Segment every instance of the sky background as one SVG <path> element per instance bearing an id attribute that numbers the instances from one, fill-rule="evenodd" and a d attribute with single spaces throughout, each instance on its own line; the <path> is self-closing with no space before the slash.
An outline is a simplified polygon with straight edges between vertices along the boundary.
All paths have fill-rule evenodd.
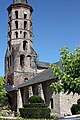
<path id="1" fill-rule="evenodd" d="M 63 45 L 67 45 L 68 46 L 70 50 L 72 50 L 78 45 L 80 45 L 80 0 L 28 0 L 29 4 L 33 7 L 34 10 L 33 15 L 33 46 L 36 52 L 38 53 L 39 57 L 39 61 L 50 62 L 55 62 L 59 61 L 60 53 L 60 49 Z M 4 58 L 7 46 L 7 42 L 8 22 L 7 8 L 12 2 L 12 0 L 1 0 L 0 5 L 0 75 L 3 76 L 4 76 Z"/>

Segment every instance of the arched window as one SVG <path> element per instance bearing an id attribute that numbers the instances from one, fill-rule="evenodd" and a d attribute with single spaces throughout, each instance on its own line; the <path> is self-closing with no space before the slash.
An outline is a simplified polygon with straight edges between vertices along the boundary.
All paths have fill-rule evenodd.
<path id="1" fill-rule="evenodd" d="M 27 38 L 27 34 L 28 33 L 24 32 L 24 38 Z"/>
<path id="2" fill-rule="evenodd" d="M 53 109 L 53 98 L 50 99 L 51 103 L 51 109 Z"/>
<path id="3" fill-rule="evenodd" d="M 25 12 L 24 14 L 24 19 L 26 19 L 27 18 L 27 14 Z"/>
<path id="4" fill-rule="evenodd" d="M 18 19 L 18 11 L 15 11 L 15 18 Z"/>
<path id="5" fill-rule="evenodd" d="M 27 27 L 27 23 L 28 22 L 24 21 L 24 29 L 28 28 Z"/>
<path id="6" fill-rule="evenodd" d="M 24 82 L 29 80 L 27 79 L 29 78 L 26 78 L 25 77 Z"/>
<path id="7" fill-rule="evenodd" d="M 18 32 L 16 30 L 15 34 L 15 38 L 18 38 Z"/>
<path id="8" fill-rule="evenodd" d="M 23 50 L 27 50 L 27 41 L 23 41 Z"/>
<path id="9" fill-rule="evenodd" d="M 20 65 L 23 69 L 24 65 L 24 60 L 25 56 L 23 54 L 21 55 L 20 56 Z"/>
<path id="10" fill-rule="evenodd" d="M 29 54 L 27 57 L 27 61 L 28 65 L 26 66 L 31 67 L 31 56 Z"/>
<path id="11" fill-rule="evenodd" d="M 17 30 L 18 28 L 18 21 L 15 21 L 15 24 Z"/>

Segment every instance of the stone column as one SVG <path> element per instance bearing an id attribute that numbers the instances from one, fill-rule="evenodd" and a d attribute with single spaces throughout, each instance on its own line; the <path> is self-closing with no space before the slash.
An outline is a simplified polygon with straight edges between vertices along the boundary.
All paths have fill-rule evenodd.
<path id="1" fill-rule="evenodd" d="M 41 97 L 44 101 L 45 103 L 45 99 L 43 91 L 42 84 L 39 84 L 38 87 L 38 95 L 41 96 Z"/>
<path id="2" fill-rule="evenodd" d="M 19 112 L 19 108 L 22 108 L 23 106 L 21 93 L 20 88 L 17 92 L 17 112 Z"/>
<path id="3" fill-rule="evenodd" d="M 31 85 L 29 88 L 29 97 L 33 96 L 33 90 Z"/>

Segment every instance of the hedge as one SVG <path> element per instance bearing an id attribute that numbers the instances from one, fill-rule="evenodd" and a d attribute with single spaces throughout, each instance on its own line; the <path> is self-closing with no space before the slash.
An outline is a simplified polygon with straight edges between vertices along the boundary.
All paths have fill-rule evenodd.
<path id="1" fill-rule="evenodd" d="M 20 111 L 21 117 L 26 118 L 36 118 L 34 119 L 41 118 L 50 118 L 50 109 L 48 108 L 20 108 Z"/>
<path id="2" fill-rule="evenodd" d="M 32 108 L 36 108 L 34 107 L 41 108 L 47 108 L 48 107 L 47 104 L 41 103 L 32 103 L 22 106 L 25 108 L 30 108 L 28 107 Z"/>
<path id="3" fill-rule="evenodd" d="M 32 96 L 27 100 L 31 103 L 44 103 L 44 101 L 40 96 L 34 95 L 35 96 Z"/>

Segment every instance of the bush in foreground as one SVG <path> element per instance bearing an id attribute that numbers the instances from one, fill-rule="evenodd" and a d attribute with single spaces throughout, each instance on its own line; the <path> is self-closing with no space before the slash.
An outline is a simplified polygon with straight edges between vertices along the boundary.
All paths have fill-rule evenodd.
<path id="1" fill-rule="evenodd" d="M 20 111 L 21 117 L 26 118 L 37 118 L 35 119 L 40 118 L 50 118 L 50 109 L 46 106 L 48 105 L 44 104 L 44 100 L 39 96 L 33 96 L 29 98 L 29 100 L 30 104 L 24 105 L 24 108 L 21 108 Z"/>

